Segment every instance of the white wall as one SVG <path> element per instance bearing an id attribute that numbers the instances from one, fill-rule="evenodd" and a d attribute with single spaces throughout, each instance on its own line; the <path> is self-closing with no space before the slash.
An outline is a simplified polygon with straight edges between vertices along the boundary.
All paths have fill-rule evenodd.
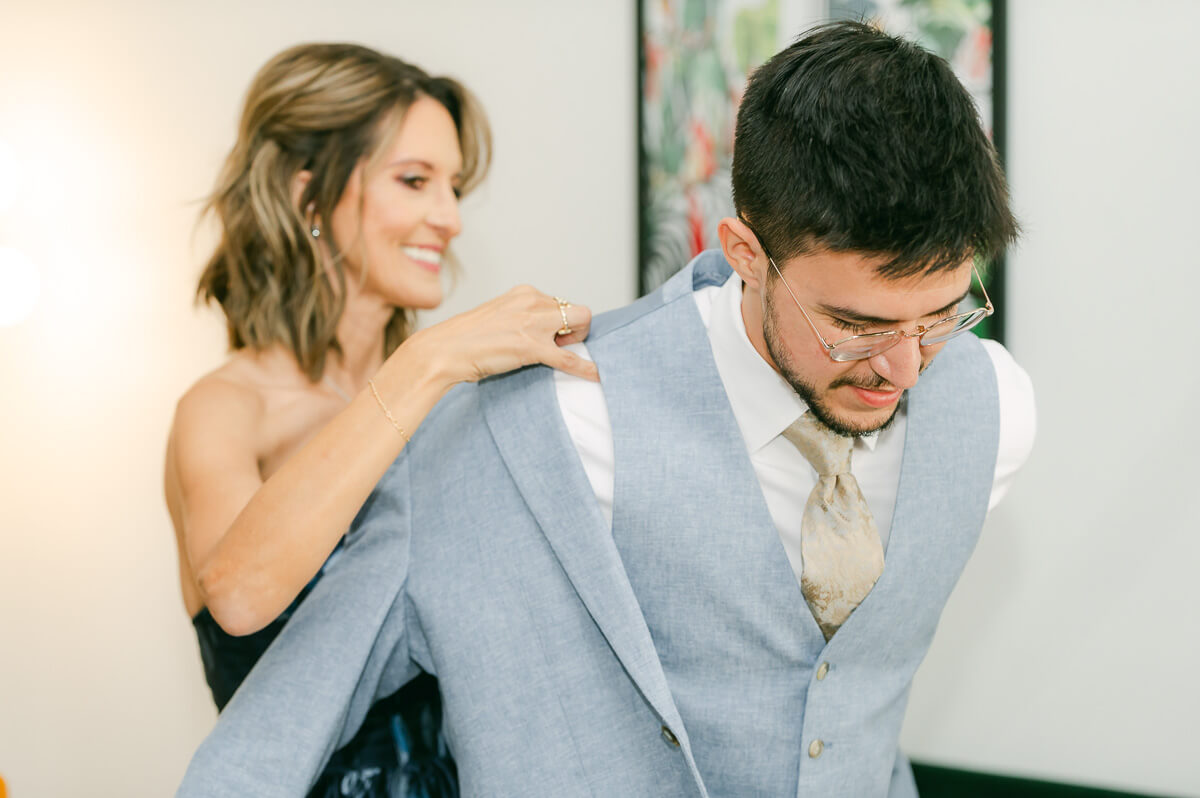
<path id="1" fill-rule="evenodd" d="M 1195 587 L 1200 560 L 1200 521 L 1197 514 L 1197 398 L 1200 394 L 1194 301 L 1200 296 L 1200 260 L 1196 244 L 1200 178 L 1200 54 L 1193 35 L 1200 27 L 1200 4 L 1183 0 L 1082 2 L 1014 0 L 1010 5 L 1010 180 L 1025 236 L 1012 257 L 1008 311 L 1011 349 L 1033 377 L 1038 393 L 1040 432 L 1033 456 L 1006 503 L 997 509 L 947 611 L 933 649 L 919 674 L 903 739 L 912 754 L 954 765 L 1007 771 L 1166 794 L 1200 795 L 1196 721 L 1200 713 L 1200 606 Z"/>
<path id="2" fill-rule="evenodd" d="M 606 309 L 633 297 L 635 242 L 633 3 L 571 3 L 554 0 L 407 4 L 287 2 L 183 4 L 46 0 L 5 9 L 0 34 L 0 140 L 18 153 L 22 186 L 17 204 L 0 215 L 0 246 L 19 247 L 42 267 L 43 294 L 33 318 L 0 331 L 0 768 L 13 797 L 167 795 L 214 717 L 175 582 L 175 555 L 159 486 L 162 447 L 175 396 L 222 357 L 222 327 L 213 312 L 192 311 L 188 298 L 206 247 L 203 235 L 189 245 L 196 200 L 206 192 L 232 136 L 237 106 L 251 74 L 272 52 L 301 40 L 350 38 L 460 77 L 480 95 L 496 128 L 497 160 L 488 187 L 467 202 L 460 251 L 468 272 L 444 312 L 464 308 L 521 280 Z M 1189 584 L 1200 550 L 1185 481 L 1198 471 L 1184 456 L 1200 444 L 1189 414 L 1198 392 L 1190 304 L 1199 293 L 1189 232 L 1196 214 L 1199 55 L 1188 33 L 1200 28 L 1200 5 L 1183 0 L 1145 3 L 1011 0 L 1010 177 L 1027 236 L 1011 258 L 1010 343 L 1039 388 L 1040 439 L 1028 469 L 996 514 L 950 606 L 912 698 L 903 741 L 912 754 L 943 763 L 1184 795 L 1200 795 L 1190 720 L 1200 712 L 1200 660 Z"/>

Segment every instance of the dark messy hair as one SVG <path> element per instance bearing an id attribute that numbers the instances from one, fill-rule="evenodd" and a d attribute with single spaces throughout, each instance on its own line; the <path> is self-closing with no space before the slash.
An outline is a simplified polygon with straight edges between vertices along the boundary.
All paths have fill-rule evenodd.
<path id="1" fill-rule="evenodd" d="M 1010 209 L 1005 179 L 971 98 L 945 61 L 915 44 L 862 23 L 845 21 L 814 27 L 752 74 L 738 114 L 732 172 L 734 204 L 779 263 L 813 250 L 854 251 L 884 257 L 878 272 L 891 279 L 957 267 L 973 256 L 987 259 L 999 253 L 1015 238 L 1018 227 Z"/>

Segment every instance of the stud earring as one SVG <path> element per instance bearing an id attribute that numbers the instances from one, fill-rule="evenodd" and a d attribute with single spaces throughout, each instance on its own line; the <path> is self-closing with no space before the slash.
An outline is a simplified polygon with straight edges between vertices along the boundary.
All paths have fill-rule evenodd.
<path id="1" fill-rule="evenodd" d="M 314 223 L 310 231 L 313 238 L 319 238 L 321 233 L 320 228 L 318 225 Z"/>

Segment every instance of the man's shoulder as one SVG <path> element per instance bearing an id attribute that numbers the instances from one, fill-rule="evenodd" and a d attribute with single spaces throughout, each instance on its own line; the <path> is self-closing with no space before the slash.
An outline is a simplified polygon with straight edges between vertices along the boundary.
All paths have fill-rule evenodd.
<path id="1" fill-rule="evenodd" d="M 997 341 L 985 340 L 980 342 L 991 363 L 995 374 L 999 407 L 1000 440 L 996 474 L 997 482 L 1012 475 L 1023 466 L 1031 453 L 1036 436 L 1037 416 L 1034 386 L 1031 377 L 1004 346 Z"/>
<path id="2" fill-rule="evenodd" d="M 1002 344 L 993 340 L 979 339 L 972 333 L 950 341 L 918 385 L 922 395 L 921 404 L 935 408 L 939 423 L 950 424 L 956 419 L 967 422 L 963 435 L 986 435 L 997 443 L 995 482 L 999 483 L 1017 471 L 1028 457 L 1033 445 L 1036 432 L 1036 410 L 1033 384 L 1028 374 Z"/>
<path id="3" fill-rule="evenodd" d="M 936 361 L 939 365 L 938 376 L 955 381 L 959 381 L 973 377 L 984 384 L 988 393 L 997 395 L 1001 405 L 1019 405 L 1023 412 L 1032 413 L 1033 399 L 1033 384 L 1029 376 L 1002 343 L 989 339 L 979 339 L 973 334 L 968 334 L 951 341 L 939 355 Z"/>
<path id="4" fill-rule="evenodd" d="M 1033 393 L 1033 384 L 1029 375 L 1004 345 L 999 342 L 988 339 L 980 339 L 981 348 L 988 358 L 995 373 L 1000 393 L 1018 395 L 1031 402 Z"/>
<path id="5" fill-rule="evenodd" d="M 917 415 L 940 427 L 951 428 L 960 423 L 966 424 L 966 428 L 989 434 L 996 429 L 999 395 L 995 369 L 982 342 L 971 332 L 947 342 L 921 376 L 918 383 L 909 393 L 908 413 L 910 420 Z"/>
<path id="6" fill-rule="evenodd" d="M 996 372 L 985 343 L 973 333 L 967 333 L 947 342 L 931 363 L 927 371 L 923 371 L 917 389 L 930 392 L 947 389 L 954 390 L 954 386 L 969 384 L 989 395 L 995 394 Z"/>
<path id="7" fill-rule="evenodd" d="M 597 341 L 616 331 L 648 317 L 655 312 L 673 303 L 686 298 L 690 299 L 693 293 L 709 286 L 724 284 L 733 272 L 720 249 L 714 249 L 702 252 L 655 290 L 627 305 L 598 315 L 593 319 L 588 339 L 588 343 Z"/>

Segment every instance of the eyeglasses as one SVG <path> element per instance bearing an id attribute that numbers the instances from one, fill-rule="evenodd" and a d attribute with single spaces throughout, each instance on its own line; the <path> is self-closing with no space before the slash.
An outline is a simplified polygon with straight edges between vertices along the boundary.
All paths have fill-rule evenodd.
<path id="1" fill-rule="evenodd" d="M 826 341 L 803 306 L 796 297 L 772 258 L 768 254 L 768 260 L 832 360 L 839 362 L 845 362 L 867 359 L 886 352 L 908 338 L 918 338 L 920 346 L 931 346 L 943 343 L 969 330 L 995 312 L 976 267 L 972 264 L 973 273 L 980 284 L 985 302 L 984 306 L 945 318 L 929 326 L 920 325 L 912 332 L 895 330 L 853 335 L 831 344 Z"/>
<path id="2" fill-rule="evenodd" d="M 929 326 L 920 325 L 912 332 L 896 330 L 853 335 L 831 344 L 826 341 L 784 278 L 780 270 L 759 237 L 755 234 L 771 265 L 831 359 L 837 362 L 847 362 L 867 359 L 886 352 L 908 338 L 918 338 L 920 346 L 931 346 L 943 343 L 969 330 L 994 313 L 994 309 L 977 268 L 972 264 L 973 274 L 979 282 L 985 304 L 981 307 L 945 318 Z"/>

